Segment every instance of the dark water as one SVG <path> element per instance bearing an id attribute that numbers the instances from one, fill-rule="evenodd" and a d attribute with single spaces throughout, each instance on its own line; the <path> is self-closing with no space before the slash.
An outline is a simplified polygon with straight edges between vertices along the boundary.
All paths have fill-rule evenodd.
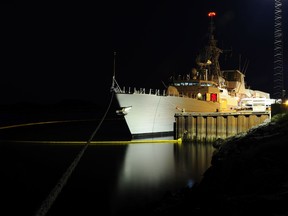
<path id="1" fill-rule="evenodd" d="M 174 137 L 148 138 L 146 143 L 123 145 L 112 144 L 99 146 L 95 145 L 88 146 L 76 167 L 71 174 L 63 188 L 45 215 L 130 215 L 147 215 L 159 200 L 168 192 L 173 192 L 188 185 L 192 185 L 200 180 L 204 171 L 210 166 L 210 162 L 213 151 L 211 144 L 200 143 L 196 144 L 177 144 L 165 143 L 157 144 L 149 142 L 149 140 L 161 139 L 170 140 Z M 34 215 L 70 165 L 75 159 L 78 154 L 84 147 L 83 145 L 69 145 L 34 143 L 33 140 L 87 140 L 99 122 L 99 119 L 94 121 L 87 121 L 65 122 L 31 125 L 13 128 L 6 128 L 2 125 L 0 130 L 1 144 L 1 195 L 2 199 L 1 206 L 1 214 L 6 211 L 5 215 Z M 123 140 L 127 139 L 125 122 L 120 119 L 107 119 L 93 140 Z M 29 142 L 15 142 L 25 140 Z M 7 140 L 17 140 L 11 142 Z"/>

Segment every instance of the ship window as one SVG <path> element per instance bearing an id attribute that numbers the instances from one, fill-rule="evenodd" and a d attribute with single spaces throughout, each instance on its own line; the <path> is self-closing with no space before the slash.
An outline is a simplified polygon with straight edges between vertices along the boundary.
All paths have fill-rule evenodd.
<path id="1" fill-rule="evenodd" d="M 197 86 L 200 84 L 197 82 L 176 82 L 172 84 L 175 86 Z M 208 86 L 212 86 L 211 85 L 209 82 L 210 85 Z"/>
<path id="2" fill-rule="evenodd" d="M 212 86 L 212 84 L 210 83 L 202 83 L 199 85 L 204 86 Z"/>

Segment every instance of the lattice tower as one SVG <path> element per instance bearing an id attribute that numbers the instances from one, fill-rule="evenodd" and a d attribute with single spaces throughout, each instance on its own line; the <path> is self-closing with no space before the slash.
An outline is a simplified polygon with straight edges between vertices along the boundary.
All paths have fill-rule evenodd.
<path id="1" fill-rule="evenodd" d="M 274 77 L 273 75 L 274 81 L 274 85 L 273 87 L 274 91 L 274 95 L 273 95 L 275 99 L 279 99 L 284 97 L 284 91 L 283 70 L 283 48 L 282 21 L 282 1 L 280 0 L 275 0 L 275 4 L 274 31 Z"/>

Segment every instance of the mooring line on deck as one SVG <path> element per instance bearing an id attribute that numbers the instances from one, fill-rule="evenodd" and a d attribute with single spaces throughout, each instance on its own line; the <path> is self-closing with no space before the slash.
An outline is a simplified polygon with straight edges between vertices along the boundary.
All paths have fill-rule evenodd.
<path id="1" fill-rule="evenodd" d="M 114 94 L 113 90 L 112 93 L 109 105 L 100 122 L 96 128 L 93 132 L 88 140 L 83 147 L 74 160 L 63 175 L 49 194 L 47 198 L 43 201 L 40 207 L 36 213 L 36 216 L 45 216 L 62 190 L 62 189 L 75 169 L 83 155 L 85 151 L 90 144 L 95 135 L 99 129 L 107 114 L 111 106 Z"/>

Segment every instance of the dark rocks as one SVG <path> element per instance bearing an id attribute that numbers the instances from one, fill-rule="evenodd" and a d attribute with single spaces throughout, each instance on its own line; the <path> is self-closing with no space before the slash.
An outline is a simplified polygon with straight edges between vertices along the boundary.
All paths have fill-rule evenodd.
<path id="1" fill-rule="evenodd" d="M 216 149 L 215 153 L 212 158 L 211 165 L 206 171 L 200 183 L 191 188 L 187 188 L 182 191 L 182 196 L 174 194 L 174 200 L 173 205 L 168 203 L 160 208 L 152 215 L 179 215 L 183 212 L 183 215 L 209 215 L 213 214 L 230 215 L 288 215 L 288 146 L 287 142 L 288 136 L 288 114 L 279 114 L 272 119 L 270 123 L 265 123 L 256 128 L 253 128 L 246 133 L 231 137 L 225 140 L 217 140 L 213 145 Z"/>

